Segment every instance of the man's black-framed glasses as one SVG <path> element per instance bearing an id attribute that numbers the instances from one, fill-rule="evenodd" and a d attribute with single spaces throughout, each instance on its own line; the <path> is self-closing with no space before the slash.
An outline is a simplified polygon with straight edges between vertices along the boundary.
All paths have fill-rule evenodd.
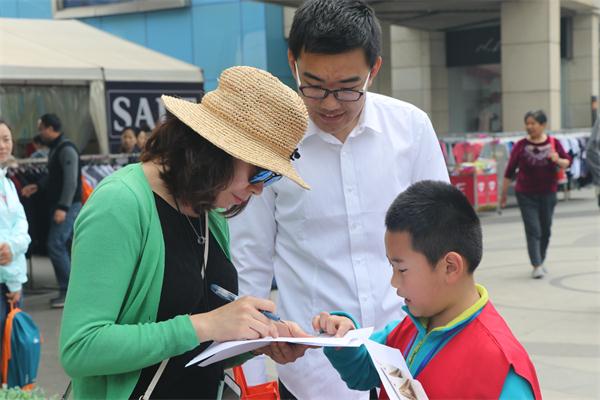
<path id="1" fill-rule="evenodd" d="M 366 93 L 367 87 L 370 77 L 370 70 L 367 76 L 363 86 L 361 90 L 347 89 L 344 88 L 331 90 L 314 85 L 309 85 L 303 86 L 301 82 L 297 62 L 295 62 L 296 72 L 296 78 L 298 89 L 304 97 L 320 100 L 323 100 L 331 94 L 339 101 L 346 102 L 356 102 Z"/>
<path id="2" fill-rule="evenodd" d="M 249 179 L 249 184 L 254 184 L 263 183 L 264 187 L 270 186 L 272 184 L 278 181 L 282 178 L 282 175 L 266 169 L 259 168 L 256 174 Z"/>

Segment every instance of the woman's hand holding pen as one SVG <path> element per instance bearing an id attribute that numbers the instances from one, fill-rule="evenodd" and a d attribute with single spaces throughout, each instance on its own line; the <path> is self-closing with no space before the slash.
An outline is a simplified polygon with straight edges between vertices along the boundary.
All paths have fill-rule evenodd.
<path id="1" fill-rule="evenodd" d="M 272 301 L 268 300 L 251 297 L 242 297 L 237 300 L 209 312 L 200 314 L 191 315 L 190 318 L 200 342 L 211 341 L 218 341 L 220 342 L 232 340 L 255 339 L 262 337 L 278 335 L 277 329 L 274 323 L 260 311 L 264 311 L 275 312 L 275 305 Z"/>

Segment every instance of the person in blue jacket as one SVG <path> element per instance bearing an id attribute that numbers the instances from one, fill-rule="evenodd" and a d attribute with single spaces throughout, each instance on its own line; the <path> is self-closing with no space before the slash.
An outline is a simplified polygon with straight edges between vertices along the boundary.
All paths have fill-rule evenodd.
<path id="1" fill-rule="evenodd" d="M 13 143 L 11 131 L 7 123 L 0 119 L 0 289 L 1 293 L 0 304 L 0 339 L 4 330 L 3 327 L 4 321 L 9 310 L 9 302 L 19 305 L 22 293 L 22 286 L 27 280 L 26 264 L 25 255 L 31 240 L 28 231 L 28 225 L 25 213 L 13 182 L 6 175 L 7 170 L 6 166 L 12 155 Z"/>

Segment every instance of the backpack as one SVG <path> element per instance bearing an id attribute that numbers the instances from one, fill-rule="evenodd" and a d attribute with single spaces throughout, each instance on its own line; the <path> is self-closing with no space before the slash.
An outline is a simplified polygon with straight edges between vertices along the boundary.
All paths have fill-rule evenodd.
<path id="1" fill-rule="evenodd" d="M 2 375 L 2 385 L 10 388 L 15 387 L 19 387 L 26 390 L 33 389 L 36 379 L 40 362 L 41 346 L 41 336 L 38 328 L 30 316 L 10 303 L 10 311 L 6 319 L 4 333 L 2 341 L 1 369 Z"/>

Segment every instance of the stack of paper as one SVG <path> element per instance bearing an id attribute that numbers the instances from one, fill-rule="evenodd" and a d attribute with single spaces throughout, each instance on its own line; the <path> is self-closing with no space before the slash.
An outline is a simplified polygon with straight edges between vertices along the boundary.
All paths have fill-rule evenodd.
<path id="1" fill-rule="evenodd" d="M 351 330 L 342 338 L 323 336 L 306 338 L 284 337 L 274 338 L 270 337 L 252 340 L 231 341 L 221 343 L 215 342 L 185 366 L 197 365 L 202 367 L 266 346 L 274 342 L 283 342 L 322 347 L 358 347 L 364 344 L 376 368 L 383 386 L 391 400 L 427 400 L 427 396 L 420 383 L 413 378 L 401 352 L 397 349 L 380 344 L 369 339 L 373 331 L 372 327 L 355 330 Z"/>
<path id="2" fill-rule="evenodd" d="M 324 347 L 358 347 L 366 341 L 373 332 L 373 327 L 349 331 L 343 338 L 328 337 L 311 337 L 307 338 L 285 337 L 274 338 L 270 337 L 252 340 L 231 341 L 222 343 L 216 342 L 210 346 L 186 365 L 187 366 L 198 364 L 203 367 L 219 361 L 233 357 L 268 345 L 274 342 L 283 342 L 313 346 Z"/>

